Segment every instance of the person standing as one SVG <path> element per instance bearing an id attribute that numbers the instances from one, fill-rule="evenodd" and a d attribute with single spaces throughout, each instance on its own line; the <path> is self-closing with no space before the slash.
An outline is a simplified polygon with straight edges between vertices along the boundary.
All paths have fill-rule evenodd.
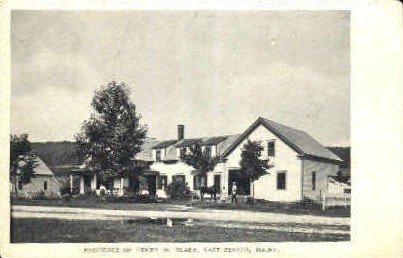
<path id="1" fill-rule="evenodd" d="M 236 182 L 233 182 L 231 192 L 231 204 L 235 204 L 234 205 L 238 203 L 237 198 L 237 187 Z"/>

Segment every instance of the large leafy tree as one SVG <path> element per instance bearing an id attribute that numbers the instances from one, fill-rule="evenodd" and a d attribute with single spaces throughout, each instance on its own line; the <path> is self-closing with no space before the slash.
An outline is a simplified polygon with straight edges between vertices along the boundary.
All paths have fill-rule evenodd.
<path id="1" fill-rule="evenodd" d="M 269 169 L 274 166 L 268 164 L 270 160 L 266 159 L 262 159 L 262 152 L 264 149 L 259 141 L 252 141 L 248 140 L 243 146 L 241 154 L 241 159 L 239 163 L 241 168 L 241 172 L 247 180 L 252 183 L 252 196 L 254 200 L 254 182 L 262 176 L 269 174 Z"/>
<path id="2" fill-rule="evenodd" d="M 18 182 L 25 184 L 30 182 L 35 173 L 34 168 L 38 165 L 37 156 L 33 150 L 32 151 L 31 143 L 28 139 L 28 134 L 23 134 L 19 136 L 17 135 L 10 135 L 10 179 L 14 184 L 15 192 L 18 193 Z"/>
<path id="3" fill-rule="evenodd" d="M 216 156 L 212 156 L 205 151 L 202 151 L 201 145 L 197 143 L 190 147 L 190 151 L 185 153 L 181 153 L 180 157 L 183 162 L 188 165 L 194 168 L 195 170 L 195 174 L 201 176 L 206 176 L 208 172 L 213 171 L 216 165 L 220 162 L 220 158 Z"/>
<path id="4" fill-rule="evenodd" d="M 91 104 L 93 111 L 89 119 L 84 121 L 80 133 L 76 135 L 76 139 L 77 153 L 80 160 L 90 169 L 99 174 L 101 181 L 106 183 L 110 182 L 112 178 L 124 176 L 133 172 L 140 172 L 145 168 L 144 164 L 134 160 L 136 154 L 141 151 L 147 131 L 146 127 L 140 124 L 140 116 L 136 111 L 136 107 L 129 97 L 130 92 L 127 86 L 123 83 L 118 83 L 112 80 L 111 82 L 95 91 Z"/>
<path id="5" fill-rule="evenodd" d="M 185 153 L 181 153 L 180 157 L 183 162 L 188 165 L 194 168 L 194 175 L 198 176 L 200 178 L 204 178 L 206 177 L 208 172 L 213 171 L 215 167 L 221 160 L 218 156 L 212 156 L 208 153 L 206 151 L 202 151 L 200 144 L 196 143 L 196 144 L 190 147 L 190 151 Z M 203 199 L 203 196 L 200 197 Z"/>

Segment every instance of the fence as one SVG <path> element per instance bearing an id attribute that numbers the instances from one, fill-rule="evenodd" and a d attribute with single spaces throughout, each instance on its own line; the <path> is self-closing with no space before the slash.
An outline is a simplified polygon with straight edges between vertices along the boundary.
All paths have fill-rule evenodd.
<path id="1" fill-rule="evenodd" d="M 341 206 L 348 207 L 346 206 L 351 206 L 351 195 L 350 193 L 338 194 L 334 194 L 324 193 L 321 198 L 322 210 L 324 210 L 327 208 L 325 207 Z"/>

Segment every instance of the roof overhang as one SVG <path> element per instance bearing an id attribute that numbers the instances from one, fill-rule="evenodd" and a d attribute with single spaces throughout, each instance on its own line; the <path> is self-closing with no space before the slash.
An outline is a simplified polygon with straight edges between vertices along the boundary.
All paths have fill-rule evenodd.
<path id="1" fill-rule="evenodd" d="M 328 159 L 326 158 L 310 155 L 302 154 L 304 155 L 298 155 L 298 158 L 305 160 L 319 161 L 320 162 L 329 163 L 337 165 L 339 165 L 343 164 L 343 161 L 339 160 Z"/>

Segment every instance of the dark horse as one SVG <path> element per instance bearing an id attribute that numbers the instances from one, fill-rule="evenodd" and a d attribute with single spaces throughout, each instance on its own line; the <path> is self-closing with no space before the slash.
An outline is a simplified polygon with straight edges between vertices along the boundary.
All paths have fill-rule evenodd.
<path id="1" fill-rule="evenodd" d="M 204 194 L 206 194 L 206 193 L 211 195 L 211 199 L 214 199 L 215 203 L 217 199 L 216 197 L 217 193 L 217 190 L 215 186 L 208 187 L 206 186 L 201 186 L 200 189 L 201 200 L 203 203 L 204 199 Z"/>

